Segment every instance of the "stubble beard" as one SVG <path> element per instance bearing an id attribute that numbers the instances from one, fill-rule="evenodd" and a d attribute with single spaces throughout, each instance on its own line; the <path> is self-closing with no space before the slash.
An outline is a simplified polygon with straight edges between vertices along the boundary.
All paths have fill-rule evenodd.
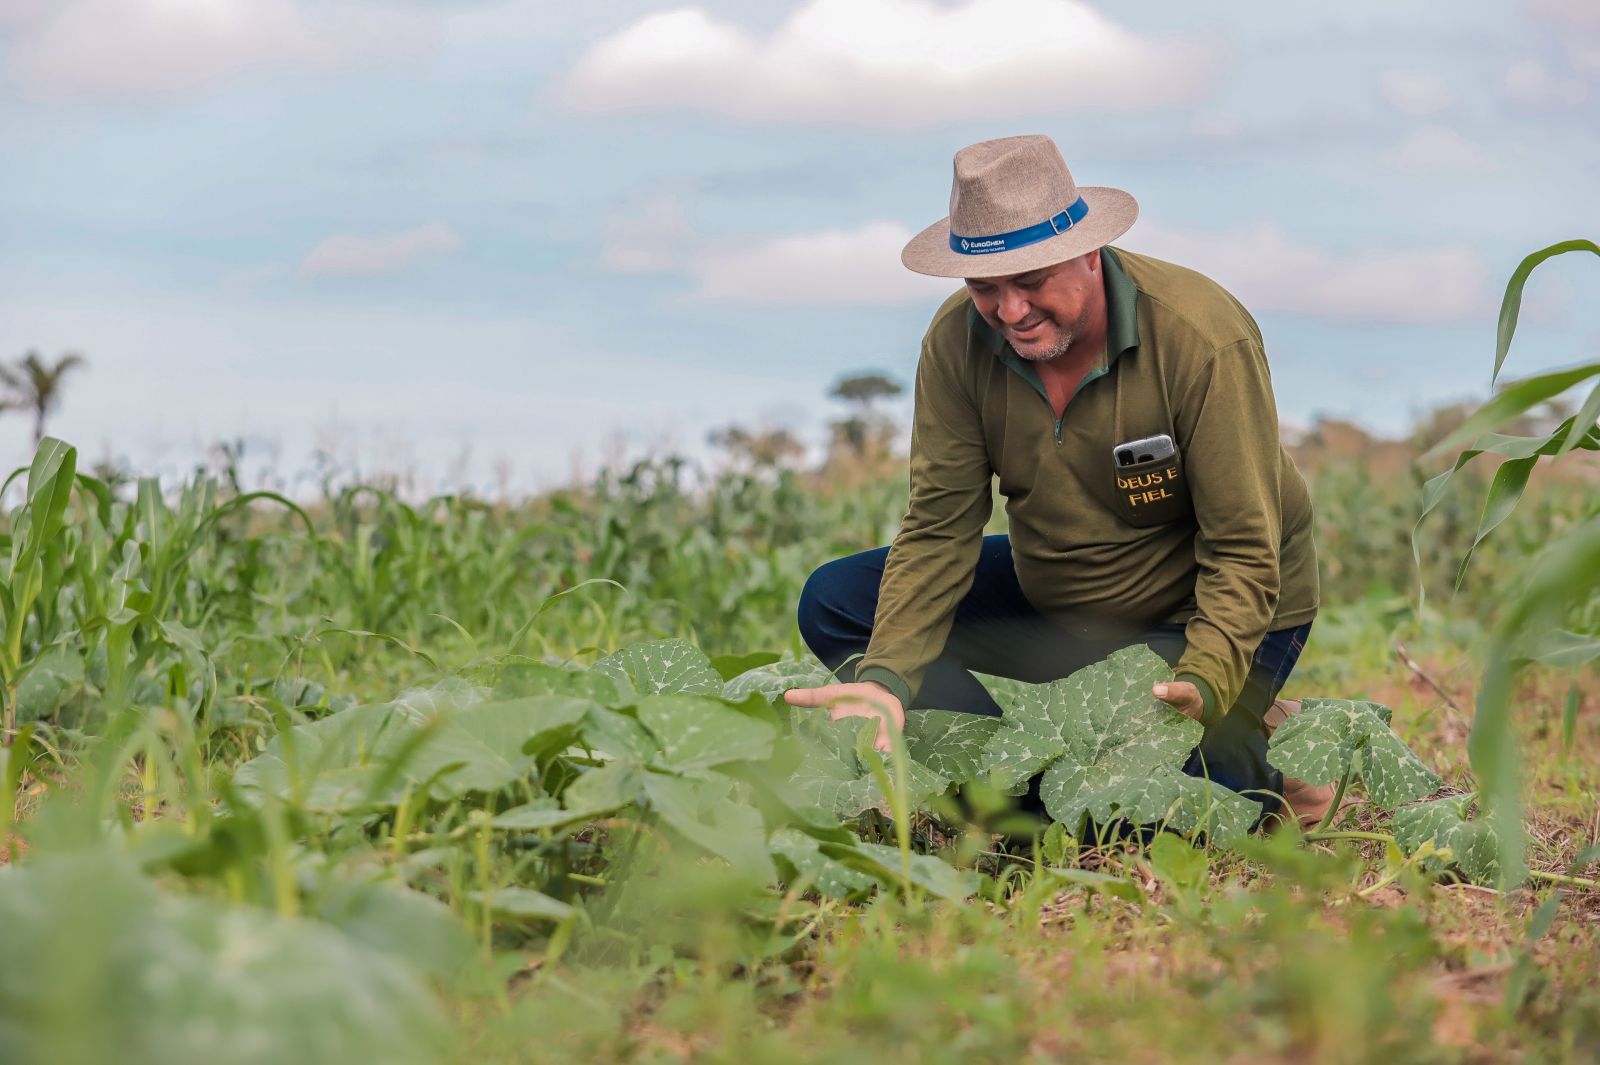
<path id="1" fill-rule="evenodd" d="M 1089 311 L 1085 308 L 1071 327 L 1058 327 L 1056 339 L 1046 347 L 1024 351 L 1012 343 L 1013 348 L 1022 359 L 1035 363 L 1052 361 L 1067 354 L 1075 340 L 1087 330 Z"/>

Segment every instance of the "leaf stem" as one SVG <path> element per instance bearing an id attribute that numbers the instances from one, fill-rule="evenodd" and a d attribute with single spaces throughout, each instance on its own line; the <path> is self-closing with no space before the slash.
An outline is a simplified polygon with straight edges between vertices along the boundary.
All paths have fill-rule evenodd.
<path id="1" fill-rule="evenodd" d="M 1392 843 L 1396 841 L 1392 835 L 1381 833 L 1358 831 L 1313 831 L 1302 837 L 1309 842 L 1318 842 L 1341 839 L 1379 841 Z"/>
<path id="2" fill-rule="evenodd" d="M 1314 830 L 1312 834 L 1321 833 L 1327 830 L 1340 809 L 1340 805 L 1354 771 L 1353 760 L 1340 779 L 1328 809 Z"/>
<path id="3" fill-rule="evenodd" d="M 1600 888 L 1600 880 L 1566 875 L 1535 870 L 1531 870 L 1529 874 L 1532 878 L 1551 883 L 1583 888 Z"/>

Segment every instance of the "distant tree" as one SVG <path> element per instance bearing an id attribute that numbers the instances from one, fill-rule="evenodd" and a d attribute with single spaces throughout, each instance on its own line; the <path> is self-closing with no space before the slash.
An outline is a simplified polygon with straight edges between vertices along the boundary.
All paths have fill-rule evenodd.
<path id="1" fill-rule="evenodd" d="M 805 447 L 789 430 L 782 428 L 764 428 L 748 429 L 735 425 L 711 432 L 708 436 L 709 443 L 728 452 L 736 461 L 755 469 L 783 467 L 804 454 Z"/>
<path id="2" fill-rule="evenodd" d="M 65 354 L 53 363 L 47 363 L 35 352 L 30 352 L 13 365 L 0 364 L 0 383 L 8 393 L 0 402 L 0 410 L 12 409 L 31 411 L 34 417 L 33 437 L 35 446 L 43 439 L 46 418 L 59 403 L 63 379 L 68 371 L 85 364 L 83 357 L 75 353 Z"/>
<path id="3" fill-rule="evenodd" d="M 831 424 L 836 447 L 842 447 L 860 457 L 866 457 L 869 452 L 886 447 L 894 435 L 894 426 L 876 410 L 875 402 L 900 395 L 904 390 L 898 382 L 881 373 L 862 373 L 842 378 L 830 388 L 829 397 L 850 404 L 854 413 Z"/>
<path id="4" fill-rule="evenodd" d="M 903 388 L 899 383 L 884 375 L 876 373 L 867 373 L 845 377 L 835 383 L 829 393 L 830 398 L 838 399 L 858 406 L 869 421 L 874 411 L 875 400 L 901 395 Z"/>

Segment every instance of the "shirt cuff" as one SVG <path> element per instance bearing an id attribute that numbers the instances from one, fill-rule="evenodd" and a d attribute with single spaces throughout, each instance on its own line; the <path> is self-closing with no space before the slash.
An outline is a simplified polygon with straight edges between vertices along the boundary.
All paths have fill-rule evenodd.
<path id="1" fill-rule="evenodd" d="M 1220 722 L 1225 715 L 1225 711 L 1219 708 L 1217 696 L 1212 686 L 1204 678 L 1192 673 L 1180 673 L 1175 676 L 1175 681 L 1185 681 L 1194 685 L 1200 692 L 1204 706 L 1201 723 L 1204 727 L 1209 728 Z"/>
<path id="2" fill-rule="evenodd" d="M 886 688 L 900 700 L 902 709 L 910 709 L 911 691 L 905 681 L 892 671 L 880 666 L 872 666 L 858 671 L 855 678 L 857 682 L 875 682 Z"/>

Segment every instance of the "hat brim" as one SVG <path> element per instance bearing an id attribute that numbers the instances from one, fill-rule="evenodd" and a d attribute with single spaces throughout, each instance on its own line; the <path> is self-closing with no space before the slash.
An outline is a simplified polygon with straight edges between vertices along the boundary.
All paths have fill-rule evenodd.
<path id="1" fill-rule="evenodd" d="M 1138 205 L 1133 197 L 1119 188 L 1079 186 L 1078 191 L 1088 207 L 1087 215 L 1069 229 L 1048 239 L 1015 250 L 979 255 L 961 254 L 950 247 L 950 227 L 948 216 L 926 228 L 910 241 L 902 251 L 902 263 L 910 270 L 925 275 L 950 278 L 1001 277 L 1043 268 L 1077 257 L 1112 242 L 1130 229 L 1138 215 Z"/>

